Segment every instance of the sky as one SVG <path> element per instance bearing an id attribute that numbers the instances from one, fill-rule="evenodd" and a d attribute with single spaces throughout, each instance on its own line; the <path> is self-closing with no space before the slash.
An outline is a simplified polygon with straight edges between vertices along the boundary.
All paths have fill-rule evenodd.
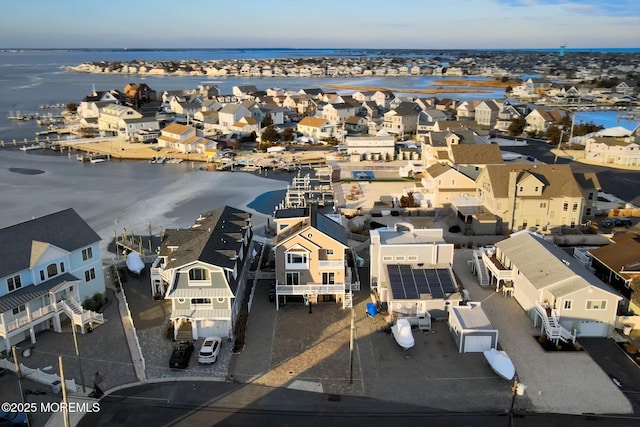
<path id="1" fill-rule="evenodd" d="M 320 1 L 290 0 L 253 0 L 231 1 L 209 0 L 168 1 L 164 0 L 21 0 L 4 9 L 0 19 L 0 48 L 277 48 L 355 48 L 440 49 L 555 48 L 563 44 L 570 48 L 640 48 L 640 0 L 328 0 Z"/>

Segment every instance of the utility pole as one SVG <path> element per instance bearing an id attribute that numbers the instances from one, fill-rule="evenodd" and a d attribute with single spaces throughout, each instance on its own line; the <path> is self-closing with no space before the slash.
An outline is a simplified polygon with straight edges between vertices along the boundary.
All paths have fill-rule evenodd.
<path id="1" fill-rule="evenodd" d="M 22 373 L 19 364 L 16 351 L 16 346 L 12 346 L 12 353 L 17 374 L 18 374 L 18 382 L 21 399 L 23 406 L 25 406 L 25 397 L 22 384 Z M 28 411 L 25 413 L 27 421 L 27 425 L 30 426 L 30 416 Z"/>
<path id="2" fill-rule="evenodd" d="M 64 403 L 63 407 L 63 411 L 64 427 L 70 427 L 69 413 L 68 408 L 68 401 L 67 397 L 66 384 L 65 380 L 63 367 L 62 356 L 58 356 L 61 382 L 62 390 L 63 403 Z"/>
<path id="3" fill-rule="evenodd" d="M 72 328 L 74 343 L 76 355 L 77 358 L 80 375 L 83 393 L 86 392 L 85 388 L 85 384 L 82 367 L 81 362 L 79 347 L 76 334 L 75 325 L 72 320 Z"/>

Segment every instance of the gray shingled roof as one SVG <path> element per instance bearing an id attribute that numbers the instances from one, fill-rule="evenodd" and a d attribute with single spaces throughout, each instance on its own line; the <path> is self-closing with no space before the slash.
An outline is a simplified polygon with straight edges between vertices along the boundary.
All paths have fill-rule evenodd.
<path id="1" fill-rule="evenodd" d="M 71 208 L 1 229 L 0 234 L 0 278 L 30 268 L 32 242 L 37 241 L 50 244 L 66 251 L 71 252 L 90 245 L 101 240 L 100 236 Z"/>
<path id="2" fill-rule="evenodd" d="M 55 287 L 66 282 L 76 281 L 80 280 L 68 272 L 36 285 L 32 285 L 24 286 L 19 289 L 1 297 L 0 298 L 0 312 L 5 312 L 18 307 L 46 294 Z"/>

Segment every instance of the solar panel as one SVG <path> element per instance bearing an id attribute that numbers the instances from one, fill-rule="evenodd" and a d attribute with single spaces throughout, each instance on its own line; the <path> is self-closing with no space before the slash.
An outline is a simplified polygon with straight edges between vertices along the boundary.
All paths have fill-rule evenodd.
<path id="1" fill-rule="evenodd" d="M 433 298 L 443 298 L 445 295 L 442 291 L 441 289 L 433 289 L 432 287 L 432 291 L 431 293 Z"/>

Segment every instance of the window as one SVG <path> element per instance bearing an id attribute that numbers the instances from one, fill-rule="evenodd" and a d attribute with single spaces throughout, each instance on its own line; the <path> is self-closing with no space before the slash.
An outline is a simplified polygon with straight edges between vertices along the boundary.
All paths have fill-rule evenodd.
<path id="1" fill-rule="evenodd" d="M 593 200 L 594 193 L 590 192 L 588 194 L 588 200 Z"/>
<path id="2" fill-rule="evenodd" d="M 408 261 L 416 261 L 418 260 L 418 256 L 414 255 L 409 255 L 407 258 Z"/>
<path id="3" fill-rule="evenodd" d="M 563 211 L 567 211 L 568 209 L 568 202 L 564 202 L 563 205 Z"/>
<path id="4" fill-rule="evenodd" d="M 586 309 L 589 310 L 605 310 L 607 301 L 605 300 L 590 300 L 588 301 L 587 302 Z"/>
<path id="5" fill-rule="evenodd" d="M 207 298 L 195 298 L 191 299 L 191 304 L 195 305 L 202 304 L 211 304 L 211 299 Z"/>
<path id="6" fill-rule="evenodd" d="M 300 284 L 299 279 L 299 273 L 295 272 L 287 272 L 286 275 L 286 284 L 291 286 L 295 286 Z"/>
<path id="7" fill-rule="evenodd" d="M 395 256 L 395 260 L 398 261 L 405 261 L 405 256 Z"/>
<path id="8" fill-rule="evenodd" d="M 523 192 L 524 191 L 524 187 L 522 186 L 520 186 L 519 189 L 520 192 Z"/>
<path id="9" fill-rule="evenodd" d="M 577 210 L 578 204 L 576 203 L 575 202 L 572 206 L 572 212 L 577 212 Z"/>
<path id="10" fill-rule="evenodd" d="M 65 272 L 64 262 L 63 264 L 61 261 L 60 266 L 60 272 L 63 273 Z"/>
<path id="11" fill-rule="evenodd" d="M 26 310 L 26 306 L 23 304 L 18 307 L 14 308 L 13 307 L 12 313 L 13 311 L 13 315 L 16 315 L 20 313 L 25 311 Z"/>
<path id="12" fill-rule="evenodd" d="M 326 255 L 334 255 L 334 250 L 332 249 L 326 249 L 325 251 Z"/>
<path id="13" fill-rule="evenodd" d="M 287 263 L 290 264 L 306 264 L 307 262 L 307 254 L 305 253 L 287 253 Z"/>
<path id="14" fill-rule="evenodd" d="M 93 248 L 89 247 L 82 250 L 82 259 L 83 261 L 87 261 L 89 259 L 93 258 L 92 249 Z"/>
<path id="15" fill-rule="evenodd" d="M 44 270 L 40 270 L 39 273 L 41 282 L 42 281 L 46 280 L 45 279 L 45 275 Z"/>
<path id="16" fill-rule="evenodd" d="M 547 203 L 546 202 L 542 202 L 541 204 L 540 202 L 540 208 L 545 208 L 547 207 Z"/>
<path id="17" fill-rule="evenodd" d="M 537 186 L 535 186 L 535 190 L 533 191 L 538 192 L 539 187 Z"/>
<path id="18" fill-rule="evenodd" d="M 17 289 L 21 288 L 21 279 L 19 275 L 17 275 L 7 279 L 7 283 L 9 292 L 13 291 Z"/>
<path id="19" fill-rule="evenodd" d="M 587 216 L 591 216 L 591 208 L 587 208 L 585 212 L 586 217 Z"/>
<path id="20" fill-rule="evenodd" d="M 335 284 L 335 273 L 333 272 L 325 272 L 323 273 L 322 274 L 322 283 L 325 284 Z"/>
<path id="21" fill-rule="evenodd" d="M 189 270 L 189 280 L 208 280 L 208 272 L 206 269 L 202 268 L 193 268 Z"/>
<path id="22" fill-rule="evenodd" d="M 572 300 L 565 300 L 563 306 L 564 310 L 571 310 L 572 306 Z"/>
<path id="23" fill-rule="evenodd" d="M 88 282 L 91 280 L 95 279 L 95 270 L 96 269 L 92 268 L 86 271 L 85 272 L 85 281 Z"/>
<path id="24" fill-rule="evenodd" d="M 55 276 L 59 273 L 58 272 L 57 264 L 53 263 L 47 266 L 47 274 L 48 278 L 50 278 Z"/>
<path id="25" fill-rule="evenodd" d="M 391 256 L 383 256 L 383 261 L 393 261 L 393 257 Z"/>

